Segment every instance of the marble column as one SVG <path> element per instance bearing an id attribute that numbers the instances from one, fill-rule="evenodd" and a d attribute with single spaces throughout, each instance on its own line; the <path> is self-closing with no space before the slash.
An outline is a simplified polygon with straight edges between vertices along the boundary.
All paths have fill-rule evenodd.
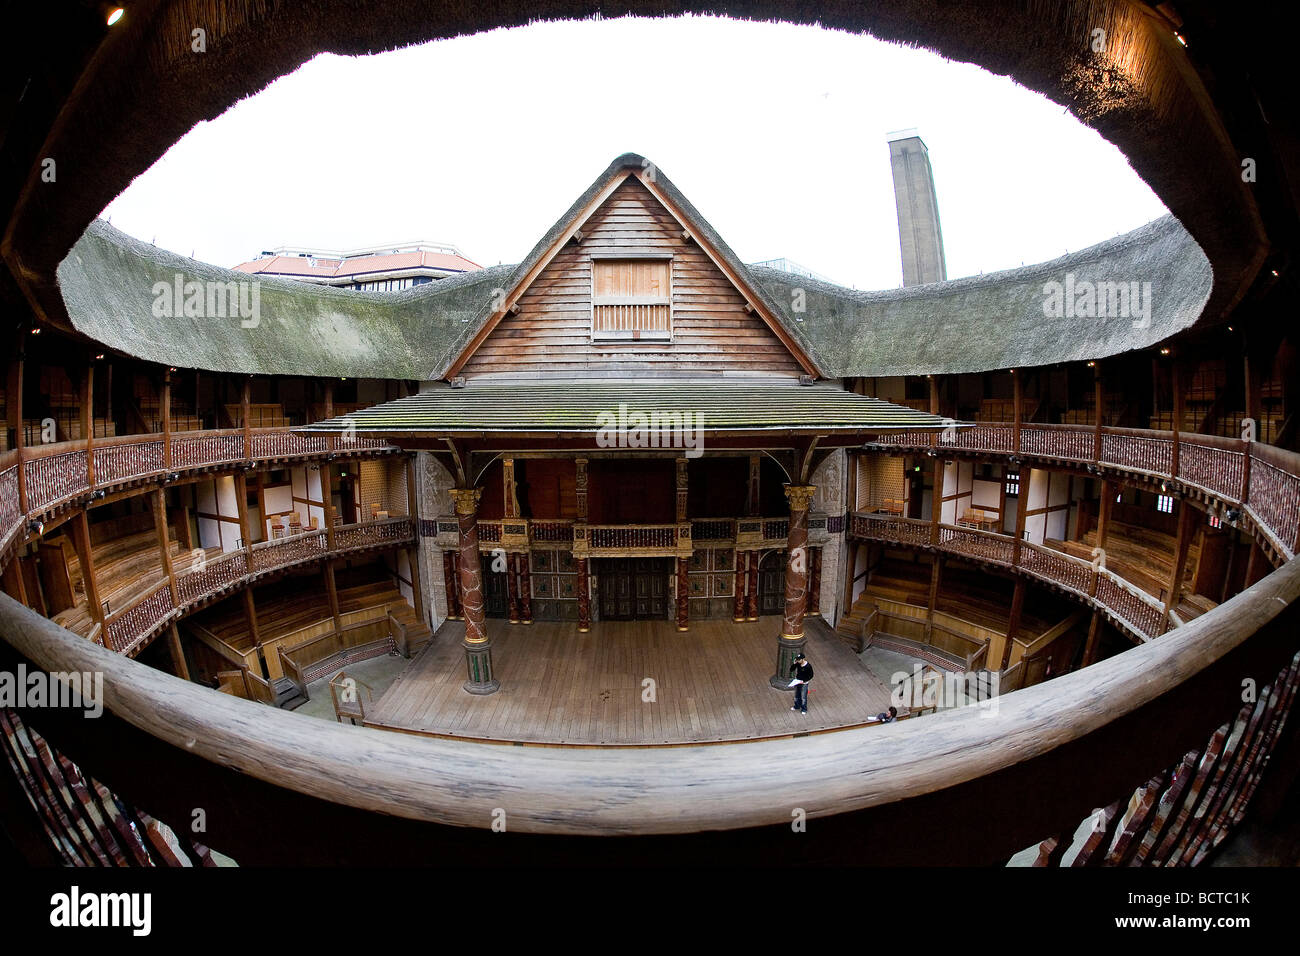
<path id="1" fill-rule="evenodd" d="M 751 622 L 757 622 L 759 617 L 758 596 L 758 581 L 760 552 L 752 550 L 749 554 L 748 583 L 747 612 L 746 621 Z"/>
<path id="2" fill-rule="evenodd" d="M 590 631 L 591 621 L 591 607 L 588 565 L 588 559 L 579 557 L 576 561 L 577 567 L 577 593 L 578 615 L 578 629 L 581 634 Z"/>
<path id="3" fill-rule="evenodd" d="M 521 623 L 529 626 L 532 622 L 531 599 L 531 585 L 529 561 L 529 555 L 526 551 L 518 555 L 520 613 Z"/>
<path id="4" fill-rule="evenodd" d="M 499 682 L 493 677 L 490 640 L 487 634 L 477 531 L 477 510 L 481 492 L 480 488 L 458 488 L 452 490 L 459 529 L 459 571 L 460 597 L 465 623 L 464 645 L 468 678 L 462 687 L 471 694 L 482 695 L 493 693 L 499 689 Z"/>
<path id="5" fill-rule="evenodd" d="M 806 605 L 808 577 L 807 519 L 809 506 L 816 490 L 814 486 L 786 484 L 785 493 L 790 503 L 790 516 L 787 543 L 787 559 L 785 581 L 785 602 L 782 629 L 778 642 L 776 670 L 770 681 L 773 687 L 785 689 L 790 679 L 789 673 L 792 663 L 805 646 L 803 619 Z"/>
<path id="6" fill-rule="evenodd" d="M 746 552 L 737 550 L 735 555 L 734 603 L 733 612 L 733 621 L 738 623 L 745 621 L 745 580 L 746 576 L 745 563 Z"/>
<path id="7" fill-rule="evenodd" d="M 689 578 L 688 559 L 679 556 L 676 560 L 676 624 L 678 632 L 686 632 L 689 628 Z"/>

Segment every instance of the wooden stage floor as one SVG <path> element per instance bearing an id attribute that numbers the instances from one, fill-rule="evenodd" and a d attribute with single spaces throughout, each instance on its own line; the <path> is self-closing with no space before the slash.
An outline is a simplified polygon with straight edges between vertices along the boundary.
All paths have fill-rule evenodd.
<path id="1" fill-rule="evenodd" d="M 463 622 L 448 622 L 367 713 L 366 726 L 433 736 L 546 744 L 589 745 L 655 745 L 756 739 L 861 725 L 889 706 L 889 690 L 819 618 L 807 622 L 807 653 L 815 670 L 806 717 L 790 710 L 794 693 L 769 687 L 781 617 L 771 616 L 746 625 L 723 621 L 693 621 L 689 632 L 679 633 L 670 621 L 599 622 L 585 635 L 569 622 L 537 622 L 527 627 L 489 619 L 494 668 L 502 689 L 490 696 L 474 696 L 464 691 Z M 654 680 L 654 701 L 643 701 L 645 678 Z"/>

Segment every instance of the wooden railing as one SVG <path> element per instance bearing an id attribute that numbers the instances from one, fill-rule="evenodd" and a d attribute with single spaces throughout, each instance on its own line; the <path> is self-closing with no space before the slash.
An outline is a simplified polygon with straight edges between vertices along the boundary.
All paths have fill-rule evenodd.
<path id="1" fill-rule="evenodd" d="M 264 575 L 325 558 L 415 543 L 415 525 L 408 517 L 399 517 L 336 527 L 334 550 L 328 550 L 325 531 L 311 531 L 289 537 L 254 544 L 248 551 L 236 551 L 212 560 L 195 563 L 187 572 L 177 575 L 177 590 L 181 600 L 178 606 L 172 602 L 169 583 L 165 581 L 107 617 L 105 631 L 107 647 L 132 656 L 164 627 L 220 595 L 251 582 Z"/>
<path id="2" fill-rule="evenodd" d="M 1039 459 L 1044 463 L 1082 464 L 1102 472 L 1112 471 L 1140 478 L 1168 480 L 1215 500 L 1225 508 L 1242 510 L 1262 539 L 1260 543 L 1283 559 L 1293 558 L 1300 549 L 1300 455 L 1267 444 L 1191 433 L 1072 425 L 1023 425 L 1018 429 L 1009 423 L 983 423 L 942 433 L 907 432 L 879 437 L 874 446 L 896 452 L 934 452 L 942 454 L 1013 455 Z"/>
<path id="3" fill-rule="evenodd" d="M 590 547 L 593 553 L 599 550 L 652 549 L 674 549 L 677 545 L 677 527 L 674 523 L 667 525 L 588 525 Z"/>
<path id="4" fill-rule="evenodd" d="M 1062 589 L 1080 601 L 1099 608 L 1113 621 L 1144 641 L 1160 635 L 1165 627 L 1162 604 L 1111 572 L 1093 568 L 1091 564 L 1071 555 L 1026 541 L 1022 541 L 1017 561 L 1012 536 L 942 524 L 938 525 L 938 542 L 932 542 L 930 521 L 855 512 L 850 523 L 850 534 L 862 540 L 875 540 L 936 550 L 1018 571 Z"/>
<path id="5" fill-rule="evenodd" d="M 921 721 L 827 733 L 791 751 L 789 740 L 759 741 L 748 745 L 613 749 L 572 775 L 573 751 L 562 747 L 508 748 L 339 727 L 252 704 L 176 678 L 86 642 L 11 600 L 0 596 L 0 667 L 104 674 L 106 714 L 97 721 L 60 707 L 27 709 L 22 718 L 89 777 L 104 783 L 127 805 L 179 826 L 188 821 L 197 793 L 216 791 L 277 821 L 274 841 L 235 814 L 212 814 L 203 840 L 244 865 L 281 861 L 347 863 L 417 861 L 453 843 L 463 852 L 491 852 L 497 862 L 604 859 L 605 841 L 567 839 L 573 836 L 618 836 L 618 852 L 649 862 L 701 860 L 725 851 L 728 862 L 754 866 L 771 857 L 762 829 L 787 825 L 791 806 L 808 806 L 819 824 L 788 849 L 786 859 L 902 864 L 929 850 L 951 864 L 996 863 L 1040 842 L 1066 839 L 1099 807 L 1119 809 L 1102 823 L 1105 842 L 1086 851 L 1115 863 L 1195 859 L 1210 851 L 1253 796 L 1270 785 L 1266 770 L 1285 763 L 1291 739 L 1282 733 L 1295 699 L 1297 634 L 1300 630 L 1300 562 L 1293 562 L 1169 636 L 998 699 L 996 721 L 977 706 L 944 710 Z M 975 804 L 1015 809 L 988 817 L 976 839 L 930 838 Z M 1207 817 L 1180 816 L 1182 789 L 1218 766 L 1226 773 L 1205 786 Z M 532 837 L 502 844 L 490 827 L 504 800 L 512 831 Z M 1261 689 L 1258 703 L 1241 705 L 1241 676 L 1253 675 Z M 1162 811 L 1150 817 L 1124 813 L 1135 793 Z M 319 839 L 322 832 L 348 832 L 344 845 Z M 799 773 L 770 773 L 794 759 Z"/>

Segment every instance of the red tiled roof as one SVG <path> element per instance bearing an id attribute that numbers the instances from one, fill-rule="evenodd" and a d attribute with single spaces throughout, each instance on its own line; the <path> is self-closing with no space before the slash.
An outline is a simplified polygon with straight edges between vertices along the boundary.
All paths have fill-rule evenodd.
<path id="1" fill-rule="evenodd" d="M 345 260 L 288 256 L 274 256 L 237 264 L 234 270 L 252 274 L 267 274 L 321 278 L 339 278 L 377 273 L 425 268 L 459 272 L 477 271 L 482 267 L 462 256 L 431 252 L 408 252 L 352 257 Z"/>

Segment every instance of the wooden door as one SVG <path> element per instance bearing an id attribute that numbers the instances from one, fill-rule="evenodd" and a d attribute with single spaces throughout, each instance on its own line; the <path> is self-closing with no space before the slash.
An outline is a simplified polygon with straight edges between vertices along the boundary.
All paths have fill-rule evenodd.
<path id="1" fill-rule="evenodd" d="M 671 559 L 651 558 L 601 559 L 598 570 L 599 578 L 601 620 L 643 620 L 666 619 L 668 612 L 669 581 Z"/>
<path id="2" fill-rule="evenodd" d="M 759 610 L 761 615 L 784 614 L 784 592 L 786 560 L 784 551 L 768 553 L 762 558 L 759 576 Z"/>
<path id="3" fill-rule="evenodd" d="M 602 620 L 635 620 L 634 581 L 632 561 L 628 559 L 602 559 L 598 570 L 599 576 L 600 608 Z"/>
<path id="4" fill-rule="evenodd" d="M 640 620 L 664 619 L 667 615 L 668 603 L 668 577 L 671 568 L 665 566 L 670 559 L 654 558 L 634 559 L 635 616 Z"/>
<path id="5" fill-rule="evenodd" d="M 481 574 L 485 616 L 493 618 L 506 618 L 508 614 L 508 600 L 506 572 L 492 570 L 493 560 L 490 555 L 481 555 Z"/>

